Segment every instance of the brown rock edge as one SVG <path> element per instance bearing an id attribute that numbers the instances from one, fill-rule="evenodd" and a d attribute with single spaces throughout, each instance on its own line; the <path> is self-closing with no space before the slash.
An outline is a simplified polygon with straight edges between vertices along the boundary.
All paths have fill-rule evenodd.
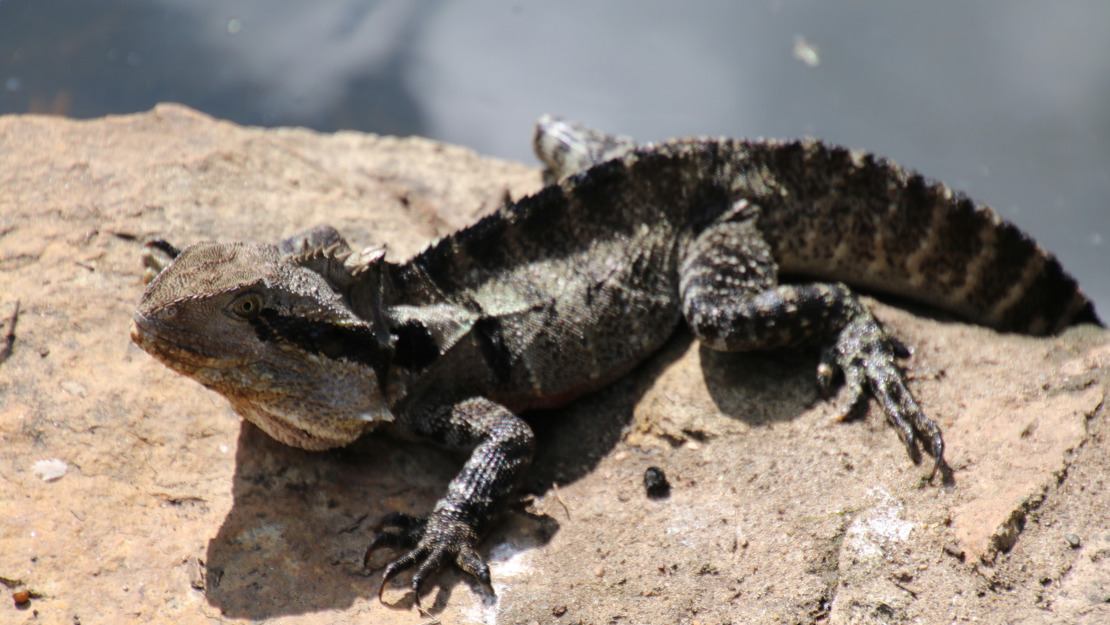
<path id="1" fill-rule="evenodd" d="M 357 246 L 386 242 L 397 260 L 496 206 L 506 190 L 515 198 L 540 186 L 536 170 L 423 139 L 239 127 L 174 104 L 147 113 L 85 121 L 37 116 L 0 116 L 0 328 L 11 353 L 0 365 L 0 578 L 10 595 L 29 590 L 29 603 L 0 605 L 0 623 L 229 622 L 278 618 L 282 623 L 420 622 L 403 587 L 389 587 L 384 606 L 375 598 L 379 572 L 362 570 L 361 558 L 377 518 L 390 510 L 427 511 L 457 467 L 456 460 L 425 447 L 371 436 L 346 450 L 313 454 L 284 447 L 237 419 L 222 399 L 159 365 L 128 342 L 128 320 L 142 290 L 142 239 L 157 234 L 181 245 L 200 240 L 273 240 L 323 222 L 333 223 Z M 875 408 L 859 422 L 837 424 L 813 385 L 816 357 L 807 351 L 732 356 L 707 352 L 680 334 L 661 354 L 607 391 L 535 417 L 543 448 L 529 482 L 538 495 L 484 542 L 500 597 L 494 602 L 452 570 L 439 575 L 426 603 L 444 623 L 789 623 L 1110 622 L 1110 445 L 1106 398 L 1110 382 L 1110 333 L 1086 326 L 1046 340 L 1005 334 L 876 302 L 877 314 L 916 350 L 908 365 L 919 400 L 944 429 L 957 482 L 951 488 L 926 485 Z M 647 499 L 641 476 L 652 465 L 663 467 L 672 486 L 669 499 Z M 43 479 L 64 462 L 65 475 Z"/>

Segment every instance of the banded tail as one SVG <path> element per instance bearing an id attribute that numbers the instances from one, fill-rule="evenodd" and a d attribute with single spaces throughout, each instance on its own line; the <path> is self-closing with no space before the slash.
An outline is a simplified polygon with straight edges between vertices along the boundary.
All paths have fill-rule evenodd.
<path id="1" fill-rule="evenodd" d="M 735 198 L 745 198 L 761 207 L 759 224 L 783 275 L 841 281 L 851 285 L 906 297 L 942 308 L 996 329 L 1042 335 L 1084 322 L 1102 325 L 1091 302 L 1057 259 L 1021 230 L 982 205 L 942 184 L 876 156 L 808 139 L 795 141 L 684 140 L 640 148 L 628 137 L 608 135 L 562 119 L 545 116 L 538 121 L 533 147 L 547 167 L 546 178 L 550 182 L 634 151 L 648 158 L 648 151 L 677 152 L 700 150 L 723 162 L 703 162 L 707 176 L 718 176 Z"/>

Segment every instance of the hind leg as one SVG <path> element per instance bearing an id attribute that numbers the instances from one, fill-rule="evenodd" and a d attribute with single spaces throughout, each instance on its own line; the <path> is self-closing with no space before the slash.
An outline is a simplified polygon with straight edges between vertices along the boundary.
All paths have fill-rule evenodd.
<path id="1" fill-rule="evenodd" d="M 922 411 L 910 392 L 896 358 L 908 355 L 906 348 L 892 337 L 849 288 L 841 283 L 778 284 L 777 266 L 757 226 L 758 210 L 741 199 L 727 215 L 698 236 L 687 251 L 681 269 L 680 287 L 684 317 L 702 344 L 719 351 L 745 351 L 769 349 L 817 341 L 824 346 L 818 372 L 818 382 L 827 393 L 838 373 L 843 375 L 845 390 L 853 406 L 859 406 L 868 393 L 877 399 L 888 421 L 895 427 L 915 463 L 920 461 L 919 443 L 935 458 L 933 473 L 943 465 L 943 442 L 940 430 Z"/>
<path id="2" fill-rule="evenodd" d="M 595 165 L 624 155 L 637 147 L 635 141 L 629 137 L 620 135 L 611 135 L 562 118 L 544 115 L 537 122 L 533 140 L 533 148 L 539 159 L 545 164 L 544 183 L 550 185 L 565 177 L 585 170 Z"/>

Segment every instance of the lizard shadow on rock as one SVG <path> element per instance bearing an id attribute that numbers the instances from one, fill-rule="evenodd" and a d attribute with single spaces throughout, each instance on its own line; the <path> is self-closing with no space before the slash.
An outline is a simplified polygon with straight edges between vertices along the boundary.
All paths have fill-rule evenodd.
<path id="1" fill-rule="evenodd" d="M 657 353 L 606 389 L 582 398 L 564 409 L 532 412 L 527 415 L 540 443 L 523 491 L 543 494 L 553 486 L 570 483 L 591 472 L 622 438 L 632 424 L 635 409 L 643 397 L 669 369 L 686 356 L 696 341 L 687 327 L 681 326 Z M 817 400 L 815 377 L 817 350 L 813 348 L 786 349 L 752 353 L 721 353 L 699 346 L 701 363 L 699 375 L 703 377 L 711 399 L 718 411 L 730 418 L 741 419 L 753 427 L 794 419 Z M 698 431 L 684 432 L 692 438 L 703 438 Z M 682 441 L 670 440 L 675 446 Z"/>
<path id="2" fill-rule="evenodd" d="M 700 346 L 700 354 L 704 381 L 716 408 L 724 415 L 742 420 L 750 426 L 765 426 L 794 419 L 813 406 L 827 405 L 831 422 L 841 420 L 831 418 L 841 410 L 848 410 L 843 421 L 850 422 L 866 420 L 870 411 L 881 412 L 872 394 L 867 391 L 864 403 L 853 406 L 846 405 L 843 393 L 843 375 L 834 378 L 833 395 L 827 398 L 821 395 L 817 381 L 817 371 L 820 355 L 820 340 L 808 344 L 757 352 L 735 353 L 719 352 Z M 919 319 L 940 322 L 962 322 L 958 316 L 909 299 L 891 295 L 863 291 L 878 304 L 865 301 L 896 338 L 906 342 L 911 354 L 898 360 L 900 366 L 907 370 L 921 365 L 914 360 L 915 343 L 897 328 L 884 322 L 889 314 L 885 308 L 901 309 Z M 941 479 L 947 484 L 953 479 L 949 468 L 941 466 Z"/>
<path id="3" fill-rule="evenodd" d="M 311 453 L 279 443 L 248 422 L 242 421 L 232 487 L 233 505 L 207 549 L 205 589 L 208 601 L 228 617 L 257 619 L 348 607 L 358 599 L 375 598 L 380 580 L 380 568 L 367 573 L 362 564 L 365 551 L 375 535 L 374 527 L 380 518 L 393 510 L 417 514 L 429 512 L 465 459 L 431 446 L 372 434 L 343 449 Z M 636 402 L 663 369 L 686 352 L 692 338 L 680 333 L 648 361 L 607 388 L 580 399 L 563 408 L 529 412 L 523 415 L 534 428 L 538 451 L 520 492 L 540 493 L 587 475 L 620 439 L 631 419 Z M 489 547 L 507 538 L 516 543 L 544 544 L 559 528 L 556 520 L 510 511 L 480 548 L 489 557 Z M 434 611 L 446 603 L 454 585 L 470 581 L 450 565 L 431 579 L 421 600 Z M 387 586 L 385 601 L 401 609 L 411 605 L 411 593 L 407 592 L 407 575 L 401 575 L 404 587 Z"/>
<path id="4" fill-rule="evenodd" d="M 396 509 L 420 514 L 430 509 L 458 468 L 455 459 L 430 446 L 410 443 L 383 436 L 367 436 L 346 448 L 321 452 L 308 452 L 282 444 L 244 420 L 238 442 L 235 473 L 232 485 L 233 503 L 217 534 L 207 545 L 205 589 L 208 601 L 228 617 L 258 619 L 352 606 L 355 601 L 376 596 L 381 571 L 366 572 L 363 566 L 364 553 L 374 536 L 374 526 L 383 515 Z"/>
<path id="5" fill-rule="evenodd" d="M 826 399 L 820 395 L 817 382 L 817 369 L 820 352 L 820 342 L 797 346 L 755 352 L 737 353 L 719 352 L 700 346 L 700 354 L 704 381 L 716 407 L 725 415 L 741 419 L 752 426 L 765 425 L 792 419 L 813 406 L 827 401 L 835 405 L 841 388 L 842 378 L 834 384 L 834 396 Z M 880 307 L 872 306 L 882 321 L 883 305 L 905 310 L 920 318 L 941 321 L 959 320 L 953 315 L 906 298 L 864 291 L 868 296 L 881 302 Z M 901 360 L 902 366 L 910 366 L 912 356 Z M 862 414 L 852 413 L 849 419 L 862 418 Z M 907 339 L 894 330 L 894 337 Z M 867 406 L 874 401 L 869 394 Z M 915 346 L 907 344 L 912 353 Z"/>
<path id="6" fill-rule="evenodd" d="M 724 415 L 742 420 L 752 426 L 768 425 L 793 419 L 819 400 L 816 382 L 817 350 L 811 347 L 786 348 L 762 352 L 732 353 L 720 352 L 701 346 L 700 353 L 702 374 L 708 391 L 717 409 Z"/>
<path id="7" fill-rule="evenodd" d="M 632 420 L 635 406 L 665 369 L 685 354 L 693 339 L 691 333 L 680 330 L 666 342 L 664 346 L 644 362 L 606 388 L 581 398 L 566 407 L 555 410 L 533 411 L 525 415 L 536 433 L 538 444 L 536 455 L 524 488 L 526 492 L 545 492 L 553 486 L 570 483 L 591 472 L 619 441 Z"/>

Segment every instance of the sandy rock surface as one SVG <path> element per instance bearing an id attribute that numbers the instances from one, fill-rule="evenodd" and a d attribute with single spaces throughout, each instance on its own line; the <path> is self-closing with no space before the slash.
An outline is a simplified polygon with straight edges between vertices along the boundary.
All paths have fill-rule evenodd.
<path id="1" fill-rule="evenodd" d="M 28 604 L 0 603 L 1 623 L 227 622 L 326 623 L 421 623 L 404 585 L 387 587 L 383 605 L 375 597 L 381 573 L 361 565 L 377 519 L 391 510 L 425 513 L 441 493 L 460 461 L 427 447 L 370 436 L 343 450 L 315 454 L 284 447 L 236 417 L 222 398 L 169 371 L 129 342 L 128 321 L 142 292 L 141 242 L 154 235 L 182 245 L 203 239 L 271 241 L 328 221 L 357 245 L 388 243 L 392 259 L 402 259 L 496 206 L 506 191 L 516 198 L 540 186 L 536 170 L 426 140 L 241 127 L 168 104 L 143 114 L 86 121 L 34 116 L 0 117 L 0 587 L 31 594 Z M 875 303 L 877 314 L 916 351 L 908 366 L 918 399 L 944 430 L 956 483 L 927 486 L 874 405 L 864 419 L 841 424 L 815 391 L 815 354 L 803 350 L 734 356 L 708 352 L 682 332 L 656 357 L 605 391 L 533 418 L 542 447 L 526 486 L 535 498 L 513 510 L 482 546 L 493 565 L 496 601 L 451 569 L 437 575 L 424 602 L 443 623 L 1091 623 L 1110 623 L 1110 430 L 1106 397 L 1110 382 L 1110 333 L 1087 326 L 1048 340 L 1000 334 L 931 313 Z M 648 466 L 662 467 L 672 487 L 668 498 L 648 499 L 642 481 Z"/>

